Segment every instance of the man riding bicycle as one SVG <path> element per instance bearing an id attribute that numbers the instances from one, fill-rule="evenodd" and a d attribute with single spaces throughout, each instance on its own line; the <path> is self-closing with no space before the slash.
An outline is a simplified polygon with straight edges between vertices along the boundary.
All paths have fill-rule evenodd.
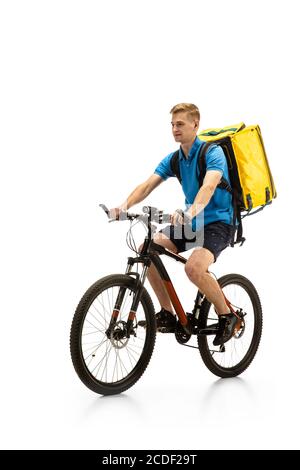
<path id="1" fill-rule="evenodd" d="M 219 326 L 213 345 L 225 344 L 232 337 L 238 320 L 226 304 L 222 291 L 218 283 L 208 272 L 210 265 L 214 263 L 219 255 L 231 242 L 234 230 L 232 197 L 230 193 L 224 189 L 217 187 L 223 177 L 230 185 L 226 158 L 221 147 L 212 144 L 206 154 L 206 171 L 203 183 L 199 189 L 198 160 L 199 153 L 204 142 L 197 137 L 200 120 L 199 109 L 194 104 L 186 103 L 180 103 L 173 107 L 170 112 L 172 116 L 172 131 L 175 141 L 180 143 L 178 163 L 180 170 L 182 188 L 185 195 L 186 211 L 177 210 L 172 216 L 170 225 L 154 235 L 154 242 L 176 253 L 180 253 L 194 248 L 185 265 L 185 271 L 188 277 L 214 306 L 219 318 Z M 110 210 L 110 216 L 117 219 L 121 212 L 144 200 L 155 188 L 170 177 L 175 176 L 171 161 L 174 151 L 163 159 L 156 168 L 153 174 L 144 182 L 136 187 L 123 204 L 116 208 Z M 174 331 L 176 324 L 176 320 L 169 296 L 155 267 L 152 263 L 146 275 L 161 305 L 161 310 L 156 315 L 158 331 L 162 327 Z M 193 234 L 192 240 L 188 234 L 187 226 Z M 182 229 L 179 234 L 178 228 Z"/>

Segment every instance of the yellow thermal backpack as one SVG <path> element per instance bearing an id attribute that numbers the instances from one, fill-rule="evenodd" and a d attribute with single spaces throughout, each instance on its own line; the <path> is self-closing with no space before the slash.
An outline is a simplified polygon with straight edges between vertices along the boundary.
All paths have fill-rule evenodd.
<path id="1" fill-rule="evenodd" d="M 243 123 L 222 128 L 215 128 L 204 130 L 198 134 L 199 140 L 207 142 L 202 145 L 198 156 L 199 176 L 199 185 L 201 188 L 206 171 L 206 163 L 205 156 L 208 150 L 211 145 L 219 145 L 224 152 L 228 166 L 230 182 L 222 178 L 218 186 L 219 187 L 228 191 L 232 194 L 234 211 L 233 220 L 233 225 L 237 227 L 236 240 L 232 240 L 232 247 L 236 243 L 242 243 L 246 240 L 243 236 L 242 220 L 245 216 L 254 214 L 261 210 L 267 205 L 271 204 L 272 200 L 277 196 L 276 191 L 266 154 L 260 129 L 258 125 L 247 126 Z M 181 183 L 178 158 L 179 156 L 176 151 L 171 160 L 171 168 Z"/>

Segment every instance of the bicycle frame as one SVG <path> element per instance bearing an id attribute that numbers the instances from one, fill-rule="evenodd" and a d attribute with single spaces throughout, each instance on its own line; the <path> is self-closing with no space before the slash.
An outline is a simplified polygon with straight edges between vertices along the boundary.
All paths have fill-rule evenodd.
<path id="1" fill-rule="evenodd" d="M 157 253 L 163 254 L 184 264 L 187 262 L 186 258 L 174 253 L 155 243 L 153 240 L 146 238 L 144 244 L 143 248 L 139 256 L 135 257 L 128 257 L 128 262 L 125 274 L 131 276 L 135 276 L 138 287 L 133 298 L 131 307 L 127 322 L 127 336 L 129 337 L 142 292 L 143 287 L 149 267 L 152 262 L 159 274 L 168 293 L 171 302 L 178 317 L 180 323 L 187 334 L 192 334 L 192 327 L 184 310 L 168 273 L 160 257 Z M 111 331 L 116 323 L 126 290 L 125 288 L 120 288 L 115 304 L 110 324 L 107 333 Z M 193 314 L 198 318 L 199 312 L 196 311 L 200 307 L 203 296 L 198 290 L 194 305 Z M 141 275 L 137 272 L 131 270 L 136 263 L 142 263 L 144 267 Z"/>
<path id="2" fill-rule="evenodd" d="M 170 251 L 152 240 L 152 227 L 150 215 L 144 215 L 143 220 L 148 229 L 148 233 L 144 241 L 143 247 L 139 256 L 135 257 L 128 257 L 128 262 L 125 274 L 129 276 L 135 276 L 137 288 L 134 295 L 129 315 L 126 324 L 126 336 L 129 338 L 133 331 L 132 327 L 142 292 L 148 269 L 152 263 L 156 268 L 165 287 L 183 330 L 188 334 L 193 334 L 194 328 L 186 314 L 179 299 L 169 275 L 165 267 L 158 254 L 163 254 L 184 264 L 187 262 L 187 259 Z M 113 311 L 110 323 L 106 333 L 109 338 L 117 321 L 126 290 L 126 288 L 120 287 Z M 201 305 L 205 297 L 198 289 L 192 314 L 197 320 L 199 317 Z M 143 270 L 141 275 L 137 272 L 132 271 L 132 268 L 135 263 L 143 263 Z M 225 301 L 232 312 L 235 314 L 234 309 L 223 293 Z M 137 216 L 131 213 L 131 219 Z M 102 207 L 108 213 L 107 209 L 103 204 Z"/>

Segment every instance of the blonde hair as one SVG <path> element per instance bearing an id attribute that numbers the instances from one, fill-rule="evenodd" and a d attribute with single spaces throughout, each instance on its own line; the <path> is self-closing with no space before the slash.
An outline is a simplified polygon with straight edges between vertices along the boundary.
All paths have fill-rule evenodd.
<path id="1" fill-rule="evenodd" d="M 187 112 L 189 117 L 193 119 L 196 119 L 200 121 L 200 114 L 199 110 L 197 106 L 191 103 L 180 103 L 174 106 L 173 106 L 170 112 L 170 114 L 173 114 L 181 112 Z"/>

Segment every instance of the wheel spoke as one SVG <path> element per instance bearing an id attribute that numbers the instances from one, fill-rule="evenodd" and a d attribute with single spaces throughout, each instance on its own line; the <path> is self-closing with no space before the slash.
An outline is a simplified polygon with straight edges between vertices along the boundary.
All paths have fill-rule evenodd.
<path id="1" fill-rule="evenodd" d="M 136 364 L 136 357 L 133 355 L 131 350 L 129 350 L 131 349 L 127 347 L 126 350 L 127 348 L 128 355 L 130 355 L 130 356 L 135 362 Z"/>
<path id="2" fill-rule="evenodd" d="M 104 338 L 102 342 L 97 346 L 95 347 L 93 352 L 88 355 L 88 356 L 84 358 L 85 360 L 85 361 L 97 351 L 99 350 L 102 345 L 106 342 L 107 342 L 107 338 Z"/>
<path id="3" fill-rule="evenodd" d="M 121 358 L 120 351 L 121 350 L 116 350 L 118 358 L 120 362 L 120 367 L 122 371 L 122 367 L 123 367 L 126 373 L 127 376 L 128 374 L 128 372 L 126 368 L 124 363 L 123 362 Z"/>
<path id="4" fill-rule="evenodd" d="M 93 313 L 89 311 L 89 315 L 91 315 L 101 326 L 101 328 L 106 329 L 102 322 L 93 314 Z M 95 306 L 94 307 L 95 309 Z"/>
<path id="5" fill-rule="evenodd" d="M 98 332 L 98 330 L 96 331 L 87 333 L 83 333 L 82 336 L 85 336 L 93 334 L 99 334 L 100 329 Z"/>
<path id="6" fill-rule="evenodd" d="M 108 351 L 107 350 L 105 354 L 100 361 L 98 363 L 91 372 L 95 372 L 93 371 L 99 366 L 98 372 L 96 373 L 96 377 L 97 377 L 99 370 L 104 359 L 109 356 L 110 352 L 112 348 L 112 346 Z"/>
<path id="7" fill-rule="evenodd" d="M 138 356 L 141 354 L 135 350 L 130 346 L 127 345 L 127 349 L 129 350 L 131 354 L 136 354 L 134 355 Z"/>
<path id="8" fill-rule="evenodd" d="M 100 329 L 88 320 L 86 318 L 86 322 L 88 323 L 97 330 L 97 331 L 102 332 Z"/>
<path id="9" fill-rule="evenodd" d="M 107 381 L 107 365 L 108 357 L 107 353 L 108 347 L 111 347 L 111 344 L 107 343 L 106 346 L 106 355 L 105 368 L 104 366 L 102 374 L 101 379 L 102 382 L 104 371 L 106 374 L 106 383 Z"/>
<path id="10" fill-rule="evenodd" d="M 106 329 L 107 327 L 107 321 L 105 316 L 103 316 L 103 314 L 99 312 L 99 311 L 94 304 L 93 302 L 93 307 L 101 317 L 103 319 L 105 326 Z M 109 313 L 109 312 L 104 306 L 103 304 L 97 296 L 97 299 L 96 299 L 98 302 L 106 312 L 107 316 L 110 317 L 112 313 L 113 312 Z"/>

